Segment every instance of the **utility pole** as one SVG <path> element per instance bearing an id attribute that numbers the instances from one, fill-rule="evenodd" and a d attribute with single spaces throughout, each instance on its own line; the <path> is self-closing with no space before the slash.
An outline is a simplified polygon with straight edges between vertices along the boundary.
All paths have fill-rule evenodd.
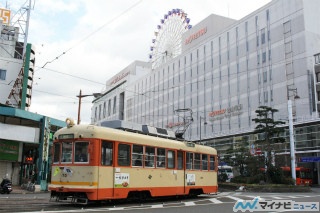
<path id="1" fill-rule="evenodd" d="M 76 96 L 79 98 L 78 109 L 78 113 L 77 124 L 80 124 L 80 118 L 81 104 L 82 92 L 80 88 L 79 96 Z"/>

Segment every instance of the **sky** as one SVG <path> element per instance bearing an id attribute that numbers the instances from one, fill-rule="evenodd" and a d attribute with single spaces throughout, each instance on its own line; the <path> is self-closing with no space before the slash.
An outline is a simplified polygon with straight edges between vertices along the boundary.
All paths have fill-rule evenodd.
<path id="1" fill-rule="evenodd" d="M 60 120 L 64 120 L 69 117 L 77 121 L 78 111 L 78 96 L 81 89 L 83 95 L 104 92 L 106 81 L 115 75 L 136 60 L 147 61 L 150 50 L 151 42 L 154 37 L 154 33 L 161 20 L 168 11 L 174 9 L 181 9 L 189 15 L 191 25 L 195 25 L 211 14 L 215 14 L 235 19 L 241 19 L 255 10 L 270 2 L 270 0 L 116 0 L 32 0 L 32 7 L 29 25 L 28 43 L 35 45 L 36 57 L 36 65 L 33 86 L 31 106 L 29 111 L 51 117 Z M 91 123 L 92 96 L 82 98 L 81 111 L 81 123 Z M 0 0 L 0 7 L 6 6 L 14 12 L 24 5 L 27 0 Z"/>

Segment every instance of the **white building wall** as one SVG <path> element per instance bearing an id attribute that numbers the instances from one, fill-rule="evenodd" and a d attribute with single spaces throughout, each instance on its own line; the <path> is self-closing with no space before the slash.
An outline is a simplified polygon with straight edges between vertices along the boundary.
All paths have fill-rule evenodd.
<path id="1" fill-rule="evenodd" d="M 4 80 L 1 80 L 0 78 L 0 92 L 1 90 L 0 97 L 0 102 L 1 104 L 5 104 L 12 89 L 16 79 L 17 78 L 22 66 L 23 61 L 18 59 L 0 57 L 0 69 L 6 71 L 6 76 Z"/>
<path id="2" fill-rule="evenodd" d="M 5 78 L 3 79 L 0 78 L 0 103 L 5 104 L 16 80 L 21 69 L 23 61 L 20 59 L 15 59 L 15 52 L 16 42 L 18 41 L 19 29 L 11 26 L 7 26 L 2 24 L 2 18 L 0 21 L 0 31 L 1 35 L 0 38 L 1 42 L 0 55 L 0 68 L 5 74 Z"/>
<path id="3" fill-rule="evenodd" d="M 255 116 L 255 110 L 262 105 L 267 105 L 279 110 L 275 119 L 287 119 L 287 109 L 288 89 L 296 89 L 301 99 L 294 101 L 294 111 L 296 118 L 309 119 L 316 114 L 313 101 L 313 92 L 312 77 L 308 71 L 313 69 L 313 54 L 320 52 L 319 38 L 320 34 L 319 26 L 314 22 L 320 18 L 316 8 L 320 8 L 320 1 L 295 0 L 295 1 L 275 0 L 238 21 L 214 15 L 210 16 L 195 26 L 183 36 L 183 50 L 181 55 L 153 71 L 149 72 L 136 81 L 127 82 L 126 93 L 126 113 L 125 120 L 165 128 L 168 123 L 176 123 L 182 121 L 173 112 L 177 109 L 190 108 L 193 112 L 194 121 L 185 134 L 185 139 L 196 140 L 200 137 L 200 116 L 206 118 L 208 124 L 201 128 L 202 139 L 222 135 L 226 135 L 253 130 L 255 124 L 251 121 Z M 217 116 L 212 114 L 233 109 L 236 115 L 226 117 L 227 113 Z M 293 91 L 289 91 L 289 98 L 293 100 L 294 95 Z M 190 37 L 194 38 L 191 43 L 185 42 Z M 197 32 L 197 36 L 191 37 Z"/>

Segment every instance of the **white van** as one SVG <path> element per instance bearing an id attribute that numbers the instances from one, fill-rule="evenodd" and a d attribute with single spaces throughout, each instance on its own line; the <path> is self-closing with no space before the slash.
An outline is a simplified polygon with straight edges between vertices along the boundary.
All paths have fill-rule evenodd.
<path id="1" fill-rule="evenodd" d="M 230 181 L 234 176 L 233 171 L 233 167 L 231 166 L 229 166 L 225 165 L 227 166 L 218 166 L 218 174 L 227 174 L 228 178 L 226 181 L 226 182 L 230 182 Z"/>

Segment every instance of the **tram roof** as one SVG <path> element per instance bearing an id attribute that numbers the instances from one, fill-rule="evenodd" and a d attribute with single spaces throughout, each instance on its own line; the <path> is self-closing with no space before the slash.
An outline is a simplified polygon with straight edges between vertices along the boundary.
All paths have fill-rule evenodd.
<path id="1" fill-rule="evenodd" d="M 130 132 L 123 130 L 114 129 L 107 127 L 98 126 L 92 125 L 75 125 L 71 127 L 66 127 L 59 130 L 54 134 L 54 139 L 63 138 L 67 136 L 73 135 L 73 138 L 84 138 L 82 139 L 91 138 L 98 138 L 106 140 L 115 141 L 145 145 L 169 148 L 176 149 L 182 149 L 188 151 L 205 153 L 212 154 L 217 154 L 216 150 L 212 147 L 196 144 L 192 142 L 186 141 L 168 139 L 159 137 L 141 134 L 130 131 Z"/>

